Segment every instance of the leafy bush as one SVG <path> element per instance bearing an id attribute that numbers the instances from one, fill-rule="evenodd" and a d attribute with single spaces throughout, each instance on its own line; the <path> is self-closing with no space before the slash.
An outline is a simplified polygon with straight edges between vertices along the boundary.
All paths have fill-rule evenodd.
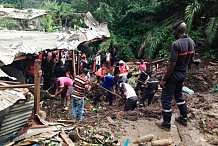
<path id="1" fill-rule="evenodd" d="M 216 59 L 216 57 L 213 53 L 209 52 L 207 52 L 204 56 L 204 58 L 211 59 Z"/>
<path id="2" fill-rule="evenodd" d="M 11 18 L 2 17 L 1 19 L 0 17 L 0 28 L 5 29 L 6 28 L 10 30 L 20 30 L 21 29 L 19 25 L 17 24 L 16 20 L 15 20 Z"/>

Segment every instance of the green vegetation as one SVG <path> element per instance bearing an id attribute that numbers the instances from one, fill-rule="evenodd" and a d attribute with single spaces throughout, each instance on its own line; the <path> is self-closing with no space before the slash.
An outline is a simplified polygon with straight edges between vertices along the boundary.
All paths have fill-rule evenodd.
<path id="1" fill-rule="evenodd" d="M 162 58 L 167 57 L 172 43 L 175 40 L 172 34 L 171 28 L 173 23 L 181 19 L 186 20 L 189 35 L 194 39 L 197 45 L 197 52 L 199 52 L 208 58 L 214 58 L 218 56 L 216 53 L 218 36 L 218 2 L 215 0 L 139 0 L 36 0 L 0 0 L 0 4 L 4 4 L 6 6 L 24 9 L 37 8 L 42 8 L 48 11 L 49 15 L 41 20 L 43 24 L 43 29 L 47 31 L 53 31 L 57 28 L 64 26 L 68 27 L 70 29 L 76 29 L 79 27 L 84 27 L 83 17 L 86 12 L 90 11 L 99 23 L 106 22 L 111 34 L 111 38 L 100 44 L 96 43 L 92 44 L 95 48 L 103 50 L 112 49 L 113 47 L 117 47 L 120 54 L 120 57 L 126 61 L 136 58 L 145 58 L 149 59 L 156 58 Z M 0 28 L 3 28 L 2 24 L 0 24 Z"/>
<path id="2" fill-rule="evenodd" d="M 10 18 L 3 17 L 1 18 L 0 16 L 0 30 L 5 29 L 6 28 L 10 30 L 11 29 L 20 30 L 21 29 L 19 25 L 17 25 L 16 21 Z"/>

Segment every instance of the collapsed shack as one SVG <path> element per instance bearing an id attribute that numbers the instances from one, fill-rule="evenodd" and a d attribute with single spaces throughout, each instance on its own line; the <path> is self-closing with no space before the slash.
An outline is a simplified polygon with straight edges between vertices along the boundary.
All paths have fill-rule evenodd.
<path id="1" fill-rule="evenodd" d="M 39 55 L 39 53 L 45 51 L 60 50 L 59 53 L 60 55 L 61 50 L 65 50 L 72 51 L 73 57 L 72 61 L 74 61 L 73 65 L 78 64 L 75 60 L 77 57 L 79 62 L 79 51 L 86 52 L 84 47 L 80 47 L 92 42 L 101 41 L 106 39 L 110 37 L 110 34 L 106 24 L 104 23 L 99 24 L 93 17 L 89 11 L 84 17 L 84 21 L 88 28 L 79 28 L 78 30 L 72 31 L 68 30 L 68 31 L 48 33 L 44 32 L 26 31 L 12 31 L 4 30 L 0 31 L 1 35 L 0 42 L 1 40 L 0 49 L 0 66 L 4 66 L 9 65 L 16 61 L 19 63 L 14 63 L 15 67 L 19 65 L 19 71 L 24 72 L 26 68 L 26 64 L 30 62 L 30 58 L 34 55 Z M 10 74 L 13 69 L 5 69 Z M 76 70 L 76 66 L 72 69 Z M 22 72 L 19 76 L 23 76 Z"/>
<path id="2" fill-rule="evenodd" d="M 0 101 L 1 99 L 0 106 L 0 145 L 3 145 L 15 137 L 20 129 L 24 126 L 29 117 L 31 116 L 34 103 L 33 96 L 29 91 L 27 88 L 18 88 L 14 89 L 0 89 Z M 10 85 L 2 82 L 0 82 L 0 86 Z"/>
<path id="3" fill-rule="evenodd" d="M 7 89 L 10 85 L 6 86 L 5 82 L 12 83 L 11 79 L 12 80 L 16 78 L 18 82 L 12 82 L 18 86 L 22 86 L 21 82 L 22 83 L 26 83 L 27 81 L 25 77 L 27 73 L 28 75 L 27 69 L 29 64 L 33 63 L 40 52 L 47 51 L 59 50 L 59 54 L 63 50 L 67 50 L 72 52 L 75 56 L 72 56 L 72 66 L 79 62 L 79 57 L 77 60 L 78 62 L 75 62 L 76 54 L 78 58 L 81 47 L 77 48 L 80 45 L 85 45 L 92 42 L 105 40 L 110 37 L 110 34 L 107 27 L 107 24 L 103 23 L 99 24 L 92 16 L 89 12 L 85 15 L 84 21 L 88 28 L 80 28 L 75 31 L 56 32 L 52 33 L 38 32 L 10 31 L 6 30 L 1 31 L 2 36 L 0 39 L 1 42 L 0 47 L 0 66 L 2 70 L 6 72 L 10 76 L 5 75 L 0 78 L 8 81 L 3 81 L 4 83 L 5 89 L 0 89 L 1 94 L 0 99 L 1 100 L 0 107 L 0 115 L 1 119 L 0 128 L 0 145 L 3 145 L 14 139 L 18 132 L 25 124 L 27 120 L 30 116 L 35 118 L 36 114 L 34 116 L 36 105 L 36 95 L 34 100 L 32 95 L 27 88 L 25 91 L 25 95 L 19 95 L 23 94 L 23 90 L 16 87 L 10 87 L 11 89 Z M 76 72 L 75 65 L 73 67 L 74 71 L 74 76 Z M 64 140 L 66 135 L 62 134 L 63 138 Z M 37 102 L 37 109 L 39 109 L 39 105 Z M 33 112 L 33 105 L 35 105 L 34 112 Z M 32 85 L 27 85 L 27 87 L 34 86 Z M 37 97 L 41 98 L 38 93 Z M 24 97 L 28 94 L 28 98 Z M 37 126 L 43 123 L 38 123 Z M 19 135 L 23 135 L 20 132 Z M 37 73 L 38 76 L 42 76 L 40 75 Z M 33 72 L 31 75 L 33 76 Z"/>

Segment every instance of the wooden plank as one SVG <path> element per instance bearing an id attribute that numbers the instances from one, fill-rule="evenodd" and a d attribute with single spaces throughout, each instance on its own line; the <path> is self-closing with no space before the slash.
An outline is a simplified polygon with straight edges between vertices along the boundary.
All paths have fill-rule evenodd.
<path id="1" fill-rule="evenodd" d="M 86 45 L 90 43 L 101 41 L 108 39 L 107 37 L 102 37 L 104 38 L 98 38 L 88 41 L 83 42 L 80 44 Z"/>
<path id="2" fill-rule="evenodd" d="M 77 75 L 79 75 L 79 74 L 80 70 L 79 72 L 80 68 L 80 52 L 78 50 L 77 55 Z"/>
<path id="3" fill-rule="evenodd" d="M 74 120 L 59 120 L 56 122 L 60 123 L 64 123 L 75 124 L 77 122 Z"/>
<path id="4" fill-rule="evenodd" d="M 12 81 L 8 81 L 0 80 L 0 82 L 12 84 L 21 84 L 21 82 Z"/>
<path id="5" fill-rule="evenodd" d="M 67 145 L 70 146 L 75 146 L 75 145 L 72 141 L 66 134 L 63 129 L 62 132 L 60 134 L 62 138 L 64 141 L 64 143 L 65 141 Z"/>
<path id="6" fill-rule="evenodd" d="M 18 56 L 14 58 L 14 62 L 15 61 L 23 60 L 27 58 L 27 56 Z"/>
<path id="7" fill-rule="evenodd" d="M 122 99 L 123 98 L 119 95 L 103 87 L 97 83 L 96 85 L 106 91 Z"/>
<path id="8" fill-rule="evenodd" d="M 0 86 L 0 89 L 4 89 L 17 88 L 28 88 L 34 86 L 34 84 L 21 84 L 19 85 L 6 85 Z"/>
<path id="9" fill-rule="evenodd" d="M 73 73 L 74 77 L 76 76 L 76 72 L 75 59 L 75 53 L 73 49 L 72 52 L 72 66 L 74 74 Z"/>
<path id="10" fill-rule="evenodd" d="M 168 59 L 169 58 L 166 58 L 157 60 L 151 62 L 151 64 L 155 64 L 161 62 L 162 62 Z"/>
<path id="11" fill-rule="evenodd" d="M 39 115 L 40 105 L 40 82 L 42 74 L 41 65 L 41 60 L 37 59 L 36 58 L 34 65 L 34 114 L 35 114 Z"/>
<path id="12" fill-rule="evenodd" d="M 93 67 L 92 71 L 95 72 L 96 70 L 96 55 L 94 58 Z"/>

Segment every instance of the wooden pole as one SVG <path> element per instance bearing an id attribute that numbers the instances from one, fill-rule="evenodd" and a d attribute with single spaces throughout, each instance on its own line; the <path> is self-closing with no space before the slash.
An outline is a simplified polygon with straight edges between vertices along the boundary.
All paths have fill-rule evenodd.
<path id="1" fill-rule="evenodd" d="M 122 99 L 123 98 L 119 95 L 105 88 L 98 84 L 96 84 L 97 86 L 110 93 Z"/>
<path id="2" fill-rule="evenodd" d="M 58 62 L 60 63 L 61 59 L 62 59 L 61 50 L 59 50 L 58 54 L 59 52 L 59 58 Z"/>
<path id="3" fill-rule="evenodd" d="M 74 75 L 73 73 L 74 77 L 76 76 L 76 72 L 75 59 L 75 53 L 73 49 L 72 51 L 72 65 L 73 71 Z"/>
<path id="4" fill-rule="evenodd" d="M 92 69 L 94 73 L 96 70 L 96 56 L 94 56 L 93 69 Z"/>
<path id="5" fill-rule="evenodd" d="M 40 106 L 40 82 L 42 74 L 41 65 L 41 60 L 37 59 L 36 58 L 34 65 L 34 114 L 39 114 Z"/>
<path id="6" fill-rule="evenodd" d="M 79 72 L 80 66 L 80 54 L 78 50 L 77 55 L 77 75 L 79 75 L 79 74 L 80 70 Z"/>

